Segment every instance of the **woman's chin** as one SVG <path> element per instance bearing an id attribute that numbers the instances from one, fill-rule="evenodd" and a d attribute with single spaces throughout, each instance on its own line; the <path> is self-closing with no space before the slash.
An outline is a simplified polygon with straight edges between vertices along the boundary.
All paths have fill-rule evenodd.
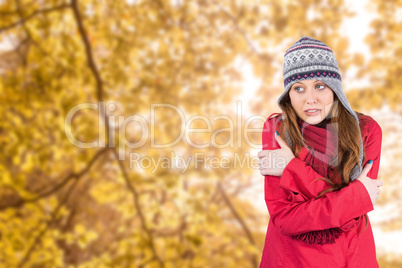
<path id="1" fill-rule="evenodd" d="M 322 119 L 321 115 L 316 115 L 318 116 L 311 116 L 306 118 L 305 122 L 311 125 L 315 125 L 321 123 L 323 121 L 323 117 Z"/>

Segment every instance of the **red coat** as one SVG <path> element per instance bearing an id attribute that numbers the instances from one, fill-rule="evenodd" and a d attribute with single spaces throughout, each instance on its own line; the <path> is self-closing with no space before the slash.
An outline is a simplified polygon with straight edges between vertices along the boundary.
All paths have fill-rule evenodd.
<path id="1" fill-rule="evenodd" d="M 355 180 L 346 187 L 338 191 L 328 193 L 318 200 L 313 198 L 329 186 L 323 181 L 314 179 L 322 177 L 303 161 L 307 151 L 304 149 L 298 157 L 291 160 L 284 170 L 282 177 L 274 176 L 265 176 L 265 200 L 270 216 L 261 261 L 260 268 L 293 267 L 297 268 L 306 267 L 310 268 L 317 267 L 360 267 L 365 268 L 378 267 L 374 241 L 370 221 L 364 233 L 363 231 L 366 222 L 363 215 L 374 209 L 368 193 L 363 184 L 359 181 Z M 362 167 L 371 159 L 374 161 L 373 165 L 367 176 L 373 179 L 377 179 L 380 161 L 382 130 L 376 121 L 369 116 L 359 116 L 364 148 L 366 156 Z M 298 240 L 291 239 L 291 235 L 332 228 L 340 228 L 344 231 L 334 244 L 311 244 Z M 262 137 L 263 143 L 263 149 L 276 149 L 280 148 L 275 139 L 276 123 L 280 116 L 271 117 L 265 123 Z"/>

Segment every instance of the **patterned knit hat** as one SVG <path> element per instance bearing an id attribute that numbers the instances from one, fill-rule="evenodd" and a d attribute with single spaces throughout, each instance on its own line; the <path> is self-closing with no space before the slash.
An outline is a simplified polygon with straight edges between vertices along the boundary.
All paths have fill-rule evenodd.
<path id="1" fill-rule="evenodd" d="M 328 85 L 337 96 L 341 103 L 346 109 L 355 119 L 359 126 L 359 121 L 357 115 L 351 107 L 347 99 L 342 86 L 341 77 L 335 56 L 331 49 L 324 43 L 308 36 L 303 36 L 287 50 L 284 56 L 283 69 L 283 75 L 285 91 L 279 98 L 278 101 L 279 106 L 282 110 L 280 103 L 291 87 L 296 82 L 309 79 L 313 79 L 321 81 Z M 361 138 L 359 162 L 354 168 L 351 173 L 351 180 L 354 180 L 358 177 L 362 170 L 363 154 L 363 143 Z M 288 133 L 285 133 L 285 137 L 288 144 L 292 147 L 292 144 Z"/>

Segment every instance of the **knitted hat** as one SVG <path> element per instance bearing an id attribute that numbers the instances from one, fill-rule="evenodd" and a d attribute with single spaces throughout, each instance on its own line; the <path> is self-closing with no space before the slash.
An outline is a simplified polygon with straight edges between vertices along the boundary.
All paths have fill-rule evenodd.
<path id="1" fill-rule="evenodd" d="M 346 109 L 355 119 L 359 126 L 359 121 L 357 115 L 351 107 L 347 99 L 342 86 L 341 77 L 335 56 L 331 49 L 324 43 L 308 36 L 303 36 L 287 50 L 284 56 L 283 69 L 283 75 L 285 91 L 278 99 L 278 103 L 281 110 L 280 102 L 287 93 L 293 84 L 299 81 L 310 79 L 313 79 L 321 81 L 328 85 L 337 96 L 341 103 Z M 359 162 L 353 169 L 351 172 L 351 180 L 354 180 L 358 177 L 362 170 L 363 154 L 363 143 L 361 138 Z M 285 137 L 288 145 L 293 146 L 288 133 L 285 133 Z M 284 113 L 282 117 L 284 118 Z"/>

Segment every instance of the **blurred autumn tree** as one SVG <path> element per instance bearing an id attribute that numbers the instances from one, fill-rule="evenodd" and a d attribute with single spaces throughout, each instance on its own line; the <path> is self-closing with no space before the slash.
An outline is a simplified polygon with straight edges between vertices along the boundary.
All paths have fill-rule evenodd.
<path id="1" fill-rule="evenodd" d="M 402 90 L 400 86 L 402 82 L 402 64 L 400 60 L 402 53 L 402 37 L 400 33 L 402 29 L 400 14 L 402 6 L 402 1 L 371 1 L 369 7 L 377 16 L 371 23 L 371 27 L 372 31 L 366 36 L 365 41 L 370 47 L 370 55 L 357 54 L 355 58 L 357 62 L 353 62 L 359 67 L 357 78 L 363 78 L 369 80 L 371 87 L 363 87 L 349 92 L 351 100 L 355 105 L 365 109 L 379 108 L 385 102 L 394 110 L 400 114 L 402 113 Z"/>
<path id="2" fill-rule="evenodd" d="M 379 204 L 387 208 L 384 219 L 379 223 L 382 230 L 391 234 L 396 231 L 401 232 L 402 220 L 402 212 L 399 207 L 402 200 L 399 165 L 402 161 L 402 143 L 400 137 L 402 129 L 402 87 L 402 64 L 400 60 L 402 53 L 402 37 L 400 33 L 402 29 L 401 13 L 402 9 L 402 1 L 384 1 L 377 0 L 369 2 L 369 9 L 377 15 L 371 23 L 371 31 L 366 37 L 365 42 L 370 46 L 370 55 L 358 55 L 360 60 L 356 62 L 358 69 L 357 78 L 369 81 L 369 85 L 349 91 L 349 95 L 352 105 L 364 110 L 379 109 L 384 106 L 388 108 L 379 111 L 377 117 L 382 126 L 383 132 L 382 158 L 383 164 L 379 174 L 385 183 L 383 191 L 388 194 L 381 197 Z M 397 255 L 391 252 L 382 252 L 379 262 L 380 267 L 402 267 L 402 255 Z"/>
<path id="3" fill-rule="evenodd" d="M 351 15 L 342 1 L 246 1 L 216 0 L 169 1 L 165 0 L 133 1 L 56 0 L 36 1 L 0 1 L 0 23 L 1 41 L 11 43 L 12 48 L 0 54 L 0 109 L 3 119 L 0 123 L 0 140 L 2 151 L 0 159 L 0 266 L 6 267 L 258 267 L 268 218 L 256 209 L 246 190 L 252 187 L 255 172 L 251 166 L 233 167 L 235 156 L 245 157 L 252 150 L 242 132 L 245 117 L 239 119 L 234 111 L 241 89 L 239 84 L 244 77 L 234 63 L 236 59 L 251 62 L 255 75 L 264 79 L 258 98 L 253 103 L 253 112 L 266 116 L 277 110 L 275 96 L 283 90 L 274 74 L 280 73 L 283 51 L 302 35 L 319 36 L 322 41 L 330 43 L 340 61 L 340 68 L 345 70 L 355 57 L 347 53 L 347 39 L 338 32 L 343 18 Z M 151 164 L 170 157 L 173 152 L 186 160 L 194 158 L 197 153 L 205 157 L 228 158 L 231 164 L 229 168 L 210 168 L 211 163 L 190 166 L 185 172 L 172 165 L 168 168 Z M 204 133 L 193 133 L 168 148 L 155 148 L 152 143 L 165 144 L 175 140 L 183 129 L 183 119 L 178 116 L 181 110 L 190 128 L 205 129 Z M 80 148 L 67 140 L 66 131 L 71 131 L 76 139 L 82 142 L 99 142 L 94 148 Z M 65 126 L 65 120 L 72 108 L 87 103 L 96 104 L 96 108 L 81 109 L 74 115 L 71 126 Z M 132 154 L 143 158 L 149 168 L 137 169 L 130 164 Z M 151 104 L 167 104 L 172 106 L 155 109 L 151 117 Z M 131 148 L 129 144 L 139 143 L 145 137 L 149 137 L 142 146 Z M 209 119 L 213 126 L 209 131 L 204 119 Z M 258 143 L 261 135 L 249 134 Z M 189 144 L 189 140 L 198 145 L 207 144 L 204 148 Z M 204 116 L 190 121 L 190 116 Z M 124 121 L 134 115 L 133 122 Z M 254 179 L 261 185 L 261 177 Z"/>

